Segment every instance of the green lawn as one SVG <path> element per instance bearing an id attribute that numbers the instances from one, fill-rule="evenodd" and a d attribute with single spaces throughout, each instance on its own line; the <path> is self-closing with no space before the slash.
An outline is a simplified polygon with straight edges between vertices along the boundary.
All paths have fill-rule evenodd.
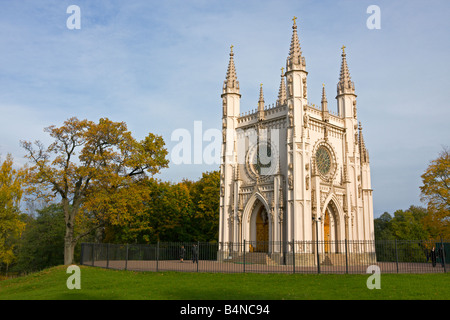
<path id="1" fill-rule="evenodd" d="M 365 286 L 369 275 L 289 274 L 228 274 L 161 272 L 142 272 L 120 271 L 81 266 L 81 289 L 68 290 L 65 282 L 70 275 L 66 273 L 66 267 L 59 266 L 20 278 L 0 281 L 0 300 L 9 299 L 17 300 L 40 299 L 48 300 L 63 299 L 116 299 L 120 300 L 135 299 L 166 300 L 293 300 L 318 299 L 356 299 L 360 300 L 379 299 L 450 299 L 450 274 L 381 274 L 381 289 L 370 290 Z"/>

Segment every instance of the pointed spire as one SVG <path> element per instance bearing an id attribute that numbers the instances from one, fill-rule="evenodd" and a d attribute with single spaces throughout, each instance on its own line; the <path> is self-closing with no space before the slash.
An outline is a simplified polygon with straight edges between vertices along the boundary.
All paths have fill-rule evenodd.
<path id="1" fill-rule="evenodd" d="M 298 70 L 305 70 L 305 61 L 304 57 L 302 57 L 301 49 L 298 37 L 297 30 L 297 26 L 296 21 L 297 17 L 294 16 L 293 21 L 293 27 L 292 25 L 293 32 L 291 40 L 289 55 L 287 59 L 287 71 L 290 71 L 294 69 L 294 68 Z"/>
<path id="2" fill-rule="evenodd" d="M 264 112 L 264 102 L 263 89 L 263 85 L 261 82 L 260 87 L 260 91 L 258 105 L 258 119 L 260 120 L 264 120 L 265 117 Z"/>
<path id="3" fill-rule="evenodd" d="M 359 122 L 359 148 L 361 160 L 361 164 L 364 163 L 368 163 L 369 161 L 368 151 L 366 147 L 365 146 L 364 138 L 363 138 L 361 122 Z"/>
<path id="4" fill-rule="evenodd" d="M 351 93 L 355 94 L 354 93 L 355 88 L 350 76 L 349 70 L 347 64 L 345 49 L 347 47 L 343 46 L 342 47 L 342 60 L 341 65 L 340 76 L 339 81 L 337 87 L 337 91 L 338 95 L 342 94 Z"/>
<path id="5" fill-rule="evenodd" d="M 281 68 L 281 79 L 279 91 L 278 95 L 278 99 L 276 103 L 277 106 L 280 106 L 286 104 L 286 88 L 284 76 L 285 76 L 284 72 L 284 68 Z"/>
<path id="6" fill-rule="evenodd" d="M 322 106 L 322 117 L 324 121 L 328 121 L 329 119 L 329 114 L 327 106 L 327 101 L 325 89 L 325 84 L 323 84 L 322 93 L 321 108 Z"/>
<path id="7" fill-rule="evenodd" d="M 328 111 L 327 108 L 327 101 L 325 89 L 325 84 L 323 84 L 322 95 L 322 101 L 321 99 L 322 109 L 324 111 Z"/>
<path id="8" fill-rule="evenodd" d="M 237 81 L 234 59 L 233 45 L 231 45 L 230 50 L 230 57 L 226 76 L 226 80 L 224 81 L 223 92 L 224 93 L 239 93 L 239 81 Z"/>
<path id="9" fill-rule="evenodd" d="M 261 103 L 264 103 L 263 86 L 263 85 L 261 82 L 260 86 L 260 90 L 259 101 L 257 102 Z M 264 104 L 263 105 L 264 107 Z"/>

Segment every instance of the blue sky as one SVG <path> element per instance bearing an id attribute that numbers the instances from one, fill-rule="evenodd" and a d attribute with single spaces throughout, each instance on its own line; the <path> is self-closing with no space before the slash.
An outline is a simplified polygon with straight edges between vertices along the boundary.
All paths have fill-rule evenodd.
<path id="1" fill-rule="evenodd" d="M 221 127 L 221 90 L 228 62 L 230 44 L 234 45 L 236 69 L 241 89 L 241 112 L 256 108 L 259 94 L 259 84 L 263 83 L 266 104 L 274 103 L 277 97 L 281 67 L 285 66 L 291 37 L 292 16 L 298 16 L 300 42 L 307 66 L 309 99 L 311 103 L 320 104 L 322 83 L 326 84 L 329 109 L 336 110 L 334 96 L 339 75 L 341 46 L 345 43 L 350 72 L 358 95 L 358 118 L 362 122 L 365 141 L 370 153 L 375 216 L 420 204 L 420 177 L 432 159 L 436 158 L 443 145 L 449 145 L 450 129 L 449 125 L 450 51 L 450 1 L 370 1 L 358 0 L 336 1 L 192 1 L 188 0 L 148 1 L 54 0 L 24 1 L 2 0 L 0 5 L 0 153 L 2 157 L 11 152 L 17 165 L 25 164 L 24 153 L 19 144 L 20 140 L 40 140 L 47 144 L 51 141 L 42 128 L 52 125 L 60 125 L 71 116 L 97 121 L 101 116 L 116 121 L 125 121 L 136 138 L 143 138 L 148 132 L 163 135 L 169 150 L 178 142 L 170 141 L 172 131 L 181 127 L 193 132 L 194 121 L 202 121 L 203 130 Z M 204 171 L 218 169 L 218 165 L 172 165 L 157 177 L 178 182 L 181 178 L 197 179 Z M 367 7 L 374 4 L 381 8 L 381 30 L 370 30 L 366 27 Z M 68 30 L 66 8 L 77 4 L 81 10 L 81 30 Z"/>

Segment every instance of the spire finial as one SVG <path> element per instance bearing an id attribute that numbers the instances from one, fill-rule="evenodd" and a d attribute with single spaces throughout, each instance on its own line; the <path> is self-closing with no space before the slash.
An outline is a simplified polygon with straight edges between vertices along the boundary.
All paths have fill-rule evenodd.
<path id="1" fill-rule="evenodd" d="M 345 45 L 343 45 L 341 49 L 342 49 L 342 60 L 341 65 L 340 76 L 338 84 L 338 96 L 339 94 L 350 93 L 354 94 L 354 83 L 352 82 L 347 64 L 345 49 Z"/>
<path id="2" fill-rule="evenodd" d="M 226 77 L 226 79 L 224 83 L 224 88 L 237 90 L 238 93 L 239 91 L 239 83 L 237 80 L 236 72 L 235 67 L 234 60 L 233 55 L 234 57 L 233 47 L 235 46 L 231 45 L 230 48 L 230 55 L 228 67 Z"/>
<path id="3" fill-rule="evenodd" d="M 327 111 L 327 101 L 325 89 L 325 85 L 323 82 L 322 95 L 322 99 L 321 101 L 322 105 L 322 109 Z"/>
<path id="4" fill-rule="evenodd" d="M 264 104 L 263 89 L 263 85 L 261 82 L 260 87 L 260 94 L 258 104 L 258 118 L 259 120 L 263 120 L 265 119 Z"/>
<path id="5" fill-rule="evenodd" d="M 323 121 L 328 122 L 329 122 L 329 114 L 327 104 L 327 99 L 326 97 L 325 86 L 323 82 L 322 95 L 321 105 L 322 109 L 322 117 Z"/>
<path id="6" fill-rule="evenodd" d="M 286 71 L 288 72 L 294 69 L 299 70 L 304 70 L 305 66 L 305 60 L 302 56 L 300 45 L 297 32 L 297 26 L 296 21 L 297 17 L 294 16 L 292 29 L 293 29 L 290 47 L 288 59 L 286 66 Z"/>
<path id="7" fill-rule="evenodd" d="M 369 157 L 367 148 L 366 148 L 364 140 L 362 130 L 362 126 L 360 121 L 359 124 L 359 148 L 361 159 L 361 163 L 368 163 L 369 161 Z"/>
<path id="8" fill-rule="evenodd" d="M 284 76 L 285 76 L 284 71 L 284 67 L 282 67 L 281 70 L 281 78 L 279 90 L 278 97 L 276 104 L 278 106 L 284 105 L 286 102 L 286 88 Z"/>
<path id="9" fill-rule="evenodd" d="M 264 84 L 260 83 L 260 93 L 259 102 L 264 102 L 263 91 L 263 85 Z"/>

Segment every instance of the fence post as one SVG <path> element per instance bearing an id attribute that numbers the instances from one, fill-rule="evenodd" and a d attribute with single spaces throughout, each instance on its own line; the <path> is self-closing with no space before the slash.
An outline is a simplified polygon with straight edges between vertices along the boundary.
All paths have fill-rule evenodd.
<path id="1" fill-rule="evenodd" d="M 80 260 L 80 265 L 83 265 L 83 255 L 85 244 L 83 243 L 81 243 L 81 247 Z"/>
<path id="2" fill-rule="evenodd" d="M 156 270 L 158 273 L 159 269 L 159 248 L 160 244 L 159 239 L 157 243 L 156 254 Z"/>
<path id="3" fill-rule="evenodd" d="M 128 247 L 129 249 L 128 244 L 126 244 L 126 250 L 125 265 L 125 270 L 127 270 L 128 258 Z"/>
<path id="4" fill-rule="evenodd" d="M 243 271 L 245 274 L 245 266 L 246 264 L 245 261 L 246 263 L 245 259 L 246 245 L 246 241 L 244 238 L 243 247 Z"/>
<path id="5" fill-rule="evenodd" d="M 395 247 L 396 261 L 396 265 L 397 273 L 399 273 L 399 270 L 398 257 L 397 241 L 397 239 L 395 239 L 395 240 Z"/>
<path id="6" fill-rule="evenodd" d="M 441 260 L 442 258 L 442 264 L 444 269 L 444 273 L 446 273 L 446 265 L 445 254 L 445 250 L 442 237 L 441 238 L 441 249 L 442 255 Z"/>
<path id="7" fill-rule="evenodd" d="M 95 254 L 95 243 L 92 243 L 92 266 L 94 266 Z"/>
<path id="8" fill-rule="evenodd" d="M 348 274 L 348 242 L 346 238 L 345 241 L 345 250 L 346 266 L 346 274 Z"/>
<path id="9" fill-rule="evenodd" d="M 197 241 L 197 247 L 196 258 L 197 268 L 197 272 L 199 272 L 199 262 L 200 250 L 199 241 Z"/>
<path id="10" fill-rule="evenodd" d="M 106 267 L 107 268 L 109 268 L 109 251 L 110 245 L 108 242 L 106 245 L 106 252 L 107 250 L 106 255 L 107 262 Z"/>
<path id="11" fill-rule="evenodd" d="M 292 245 L 293 261 L 293 273 L 295 273 L 295 243 L 293 238 L 292 241 Z"/>
<path id="12" fill-rule="evenodd" d="M 319 242 L 317 238 L 316 241 L 316 248 L 317 264 L 317 269 L 319 275 L 321 273 L 320 266 L 319 248 Z"/>

